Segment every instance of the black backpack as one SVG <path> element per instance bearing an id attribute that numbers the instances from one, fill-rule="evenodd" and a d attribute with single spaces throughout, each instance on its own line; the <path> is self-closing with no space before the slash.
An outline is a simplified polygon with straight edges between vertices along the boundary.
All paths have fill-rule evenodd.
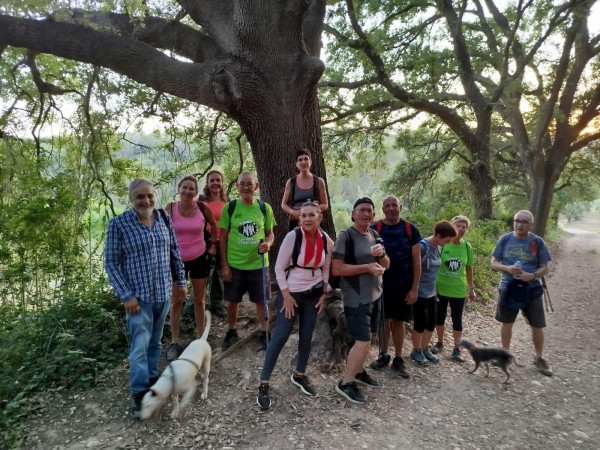
<path id="1" fill-rule="evenodd" d="M 298 227 L 294 229 L 295 233 L 295 238 L 294 245 L 292 253 L 292 264 L 284 270 L 289 274 L 290 270 L 296 267 L 300 267 L 297 264 L 298 259 L 301 247 L 302 239 L 302 228 Z M 319 228 L 318 232 L 319 232 L 321 236 L 324 243 L 324 248 L 325 256 L 327 256 L 328 250 L 328 242 L 324 231 Z M 302 269 L 313 270 L 313 275 L 315 270 L 311 267 L 301 267 Z"/>

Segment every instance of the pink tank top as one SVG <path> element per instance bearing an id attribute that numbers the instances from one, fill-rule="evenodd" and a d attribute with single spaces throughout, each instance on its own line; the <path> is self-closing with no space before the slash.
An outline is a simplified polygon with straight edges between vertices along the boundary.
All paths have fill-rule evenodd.
<path id="1" fill-rule="evenodd" d="M 223 208 L 226 203 L 225 201 L 209 201 L 207 203 L 212 212 L 216 222 L 218 224 Z M 221 228 L 217 226 L 217 240 L 220 241 Z M 210 224 L 207 224 L 207 231 L 211 231 Z"/>
<path id="2" fill-rule="evenodd" d="M 179 208 L 180 202 L 174 202 L 172 209 L 172 217 L 173 225 L 177 238 L 181 255 L 182 261 L 190 261 L 195 259 L 202 255 L 206 250 L 206 244 L 204 238 L 205 217 L 200 211 L 196 202 L 195 204 L 196 213 L 193 217 L 187 218 L 180 215 Z"/>

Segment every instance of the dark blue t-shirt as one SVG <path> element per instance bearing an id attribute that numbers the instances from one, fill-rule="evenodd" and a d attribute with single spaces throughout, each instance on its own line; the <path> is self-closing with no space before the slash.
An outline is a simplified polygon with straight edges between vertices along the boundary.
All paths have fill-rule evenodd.
<path id="1" fill-rule="evenodd" d="M 383 279 L 384 289 L 395 286 L 412 286 L 413 275 L 412 247 L 419 244 L 422 238 L 417 228 L 410 222 L 411 235 L 410 240 L 406 230 L 406 222 L 401 218 L 397 225 L 388 225 L 382 222 L 382 228 L 379 233 L 384 242 L 385 249 L 390 259 L 390 268 L 384 272 Z M 377 231 L 377 221 L 370 226 Z"/>

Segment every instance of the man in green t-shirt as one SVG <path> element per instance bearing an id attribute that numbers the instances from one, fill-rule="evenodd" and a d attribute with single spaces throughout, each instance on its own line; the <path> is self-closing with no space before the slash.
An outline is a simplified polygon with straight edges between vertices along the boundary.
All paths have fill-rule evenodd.
<path id="1" fill-rule="evenodd" d="M 239 339 L 236 327 L 239 305 L 244 294 L 248 293 L 250 301 L 255 304 L 257 316 L 261 326 L 260 339 L 264 349 L 266 349 L 268 326 L 264 316 L 263 288 L 270 297 L 270 284 L 268 268 L 268 252 L 274 241 L 273 228 L 276 224 L 271 206 L 259 200 L 254 200 L 254 194 L 258 187 L 258 182 L 252 173 L 246 172 L 239 175 L 236 185 L 240 193 L 240 199 L 225 204 L 218 224 L 221 229 L 220 251 L 221 257 L 221 273 L 224 283 L 224 297 L 227 302 L 227 318 L 229 328 L 221 348 L 225 351 Z M 264 255 L 265 275 L 265 284 L 263 284 L 262 255 Z"/>

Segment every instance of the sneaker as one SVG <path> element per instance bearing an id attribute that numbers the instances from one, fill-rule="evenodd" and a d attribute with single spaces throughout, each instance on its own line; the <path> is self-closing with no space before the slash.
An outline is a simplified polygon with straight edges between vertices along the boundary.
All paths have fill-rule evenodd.
<path id="1" fill-rule="evenodd" d="M 225 351 L 231 347 L 231 346 L 235 343 L 240 340 L 239 339 L 238 333 L 236 329 L 229 329 L 226 334 L 223 342 L 221 347 L 223 351 Z"/>
<path id="2" fill-rule="evenodd" d="M 310 382 L 307 376 L 305 375 L 300 376 L 292 373 L 291 378 L 292 383 L 299 387 L 302 392 L 307 395 L 311 396 L 315 396 L 316 392 L 314 388 Z"/>
<path id="3" fill-rule="evenodd" d="M 169 361 L 173 361 L 178 358 L 181 353 L 181 351 L 180 347 L 178 343 L 171 343 L 167 349 L 166 358 Z"/>
<path id="4" fill-rule="evenodd" d="M 150 389 L 145 389 L 137 393 L 131 395 L 131 415 L 133 419 L 139 419 L 140 417 L 142 402 L 144 396 Z"/>
<path id="5" fill-rule="evenodd" d="M 265 352 L 266 351 L 268 342 L 270 342 L 272 336 L 270 332 L 266 331 L 261 331 L 259 335 L 259 340 L 262 346 L 262 348 Z M 268 341 L 267 338 L 267 332 L 268 334 Z"/>
<path id="6" fill-rule="evenodd" d="M 221 319 L 223 319 L 227 317 L 227 313 L 226 309 L 222 306 L 218 306 L 211 309 L 211 312 L 216 316 Z"/>
<path id="7" fill-rule="evenodd" d="M 429 361 L 433 363 L 438 363 L 439 361 L 439 357 L 438 357 L 431 352 L 428 348 L 424 348 L 422 352 L 423 356 Z"/>
<path id="8" fill-rule="evenodd" d="M 455 347 L 452 352 L 452 359 L 457 362 L 461 363 L 465 361 L 464 360 L 461 355 L 461 351 L 460 348 L 456 347 Z"/>
<path id="9" fill-rule="evenodd" d="M 261 408 L 265 410 L 269 408 L 271 405 L 271 401 L 269 395 L 269 384 L 261 383 L 259 386 L 257 398 L 257 403 Z"/>
<path id="10" fill-rule="evenodd" d="M 438 342 L 432 346 L 431 349 L 431 353 L 433 354 L 437 354 L 442 352 L 444 347 L 443 343 L 439 342 Z"/>
<path id="11" fill-rule="evenodd" d="M 384 352 L 385 353 L 380 353 L 377 359 L 378 360 L 373 361 L 370 365 L 371 368 L 377 370 L 381 370 L 389 364 L 391 359 L 390 355 Z"/>
<path id="12" fill-rule="evenodd" d="M 355 382 L 351 382 L 344 385 L 341 380 L 336 386 L 335 390 L 347 400 L 353 403 L 360 404 L 365 404 L 365 398 L 360 392 Z"/>
<path id="13" fill-rule="evenodd" d="M 553 373 L 544 359 L 540 357 L 535 357 L 534 362 L 535 367 L 539 370 L 538 371 L 544 375 L 549 377 L 553 375 Z"/>
<path id="14" fill-rule="evenodd" d="M 374 387 L 378 387 L 380 386 L 378 382 L 371 377 L 370 376 L 366 371 L 367 370 L 363 370 L 363 371 L 355 376 L 355 381 L 357 381 L 367 386 Z"/>
<path id="15" fill-rule="evenodd" d="M 403 358 L 399 357 L 395 357 L 393 361 L 392 362 L 392 369 L 395 373 L 398 376 L 402 378 L 409 378 L 409 375 L 405 368 L 405 364 Z"/>
<path id="16" fill-rule="evenodd" d="M 411 359 L 416 362 L 419 366 L 427 366 L 428 364 L 427 360 L 420 349 L 413 349 L 410 355 Z"/>

